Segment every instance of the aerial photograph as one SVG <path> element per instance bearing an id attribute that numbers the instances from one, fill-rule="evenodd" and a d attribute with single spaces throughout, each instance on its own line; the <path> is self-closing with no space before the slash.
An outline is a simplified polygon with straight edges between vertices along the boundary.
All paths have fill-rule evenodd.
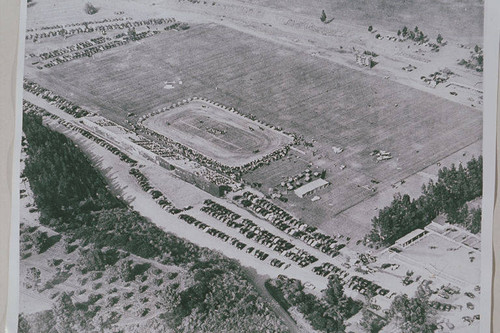
<path id="1" fill-rule="evenodd" d="M 83 332 L 250 333 L 373 333 L 479 332 L 481 316 L 481 230 L 483 187 L 483 0 L 26 0 L 26 13 L 20 174 L 19 297 L 18 332 L 77 333 Z"/>

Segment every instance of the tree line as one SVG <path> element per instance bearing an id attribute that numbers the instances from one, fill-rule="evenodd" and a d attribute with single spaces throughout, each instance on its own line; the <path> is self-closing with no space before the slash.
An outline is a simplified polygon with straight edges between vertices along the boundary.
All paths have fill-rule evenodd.
<path id="1" fill-rule="evenodd" d="M 445 214 L 449 223 L 454 224 L 460 224 L 473 233 L 481 232 L 481 209 L 468 209 L 467 202 L 482 196 L 482 168 L 483 160 L 480 156 L 470 160 L 465 167 L 461 165 L 441 168 L 438 173 L 438 179 L 422 186 L 422 195 L 416 199 L 412 199 L 406 194 L 402 195 L 397 194 L 390 205 L 380 210 L 377 216 L 372 219 L 372 229 L 366 239 L 378 245 L 392 245 L 398 239 L 416 229 L 425 227 L 440 214 Z"/>
<path id="2" fill-rule="evenodd" d="M 315 330 L 322 332 L 331 333 L 344 332 L 346 328 L 345 321 L 358 312 L 362 307 L 362 303 L 344 295 L 344 286 L 340 278 L 335 273 L 329 281 L 327 288 L 321 298 L 307 292 L 304 286 L 299 280 L 293 279 L 289 279 L 285 277 L 266 281 L 266 287 L 277 301 L 287 310 L 293 306 L 299 311 Z"/>

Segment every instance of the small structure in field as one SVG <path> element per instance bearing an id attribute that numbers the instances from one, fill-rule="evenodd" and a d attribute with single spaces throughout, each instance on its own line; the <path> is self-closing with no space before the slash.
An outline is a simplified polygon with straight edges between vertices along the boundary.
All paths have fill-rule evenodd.
<path id="1" fill-rule="evenodd" d="M 99 9 L 94 6 L 94 5 L 90 3 L 86 3 L 85 8 L 85 13 L 92 15 L 96 14 L 99 10 Z"/>
<path id="2" fill-rule="evenodd" d="M 417 229 L 413 231 L 402 237 L 395 242 L 395 244 L 400 246 L 401 248 L 405 248 L 412 244 L 416 241 L 424 236 L 428 233 L 428 231 L 421 229 Z"/>
<path id="3" fill-rule="evenodd" d="M 371 68 L 375 66 L 378 63 L 373 60 L 373 56 L 374 57 L 371 53 L 372 52 L 364 52 L 362 53 L 359 52 L 355 53 L 355 60 L 358 65 L 367 67 Z"/>
<path id="4" fill-rule="evenodd" d="M 302 198 L 315 192 L 320 189 L 324 188 L 330 184 L 329 182 L 321 178 L 319 178 L 298 188 L 294 190 L 295 194 L 299 197 Z"/>

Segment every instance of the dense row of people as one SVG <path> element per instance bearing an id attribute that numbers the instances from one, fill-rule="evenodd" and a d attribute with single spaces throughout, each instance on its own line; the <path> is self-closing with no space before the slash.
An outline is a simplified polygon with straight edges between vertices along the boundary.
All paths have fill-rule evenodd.
<path id="1" fill-rule="evenodd" d="M 286 233 L 327 254 L 333 257 L 337 256 L 345 244 L 341 244 L 333 237 L 316 230 L 318 229 L 296 219 L 286 211 L 269 201 L 256 195 L 246 190 L 240 200 L 241 204 L 270 222 L 278 228 Z"/>
<path id="2" fill-rule="evenodd" d="M 132 140 L 133 142 L 147 150 L 161 157 L 175 160 L 179 161 L 186 160 L 186 158 L 171 148 L 161 145 L 156 142 L 149 140 L 145 138 L 141 138 L 140 140 Z M 229 178 L 219 174 L 218 173 L 203 166 L 199 166 L 191 172 L 197 176 L 207 180 L 212 183 L 218 186 L 226 186 L 230 187 L 234 186 L 234 182 Z"/>
<path id="3" fill-rule="evenodd" d="M 54 105 L 61 110 L 77 118 L 87 116 L 93 114 L 91 112 L 84 109 L 46 89 L 42 87 L 38 84 L 34 82 L 30 81 L 25 78 L 23 81 L 23 86 L 24 90 L 37 96 L 41 98 Z"/>
<path id="4" fill-rule="evenodd" d="M 305 267 L 317 261 L 318 259 L 306 251 L 297 248 L 289 242 L 281 237 L 275 235 L 270 232 L 259 227 L 252 221 L 248 219 L 240 219 L 240 215 L 235 213 L 223 206 L 207 198 L 204 203 L 205 204 L 200 210 L 204 212 L 231 227 L 238 229 L 240 233 L 253 240 L 277 252 L 295 262 L 301 267 Z"/>

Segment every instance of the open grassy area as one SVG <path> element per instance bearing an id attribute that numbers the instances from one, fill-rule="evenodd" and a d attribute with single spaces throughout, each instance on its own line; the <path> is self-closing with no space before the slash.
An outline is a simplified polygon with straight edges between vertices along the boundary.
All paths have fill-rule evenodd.
<path id="1" fill-rule="evenodd" d="M 202 24 L 180 32 L 167 32 L 140 42 L 104 52 L 94 58 L 81 59 L 36 73 L 34 80 L 77 103 L 123 124 L 128 113 L 132 112 L 139 116 L 192 96 L 204 96 L 292 132 L 302 135 L 309 141 L 316 140 L 303 159 L 320 165 L 327 170 L 327 178 L 333 185 L 329 194 L 328 205 L 322 203 L 316 223 L 320 223 L 374 193 L 364 188 L 372 179 L 390 184 L 405 178 L 441 160 L 453 152 L 481 139 L 482 135 L 482 117 L 481 112 L 388 80 L 384 80 L 227 28 L 213 24 Z M 378 149 L 392 152 L 393 160 L 379 162 L 369 153 Z M 274 172 L 269 173 L 273 183 L 267 181 L 267 172 L 259 173 L 260 182 L 273 187 L 279 175 Z M 265 167 L 280 171 L 281 163 L 290 163 L 282 160 Z M 332 146 L 343 147 L 345 151 L 339 155 L 333 153 Z M 166 81 L 175 83 L 172 89 L 165 89 Z M 290 168 L 283 168 L 285 176 L 293 176 L 285 172 Z M 340 170 L 339 165 L 346 165 L 346 170 Z"/>
<path id="2" fill-rule="evenodd" d="M 335 22 L 339 21 L 351 24 L 366 26 L 372 25 L 375 29 L 379 28 L 390 29 L 396 31 L 404 25 L 421 27 L 425 32 L 435 36 L 440 33 L 447 37 L 459 38 L 461 39 L 473 37 L 480 39 L 483 31 L 483 11 L 484 1 L 470 0 L 457 1 L 449 0 L 410 0 L 402 1 L 368 0 L 318 0 L 305 2 L 298 0 L 271 0 L 248 0 L 247 2 L 286 11 L 288 10 L 315 18 L 319 21 L 322 9 L 327 15 L 327 21 L 333 18 Z M 468 29 L 460 29 L 456 26 L 458 22 Z"/>
<path id="3" fill-rule="evenodd" d="M 341 66 L 272 44 L 221 26 L 201 25 L 184 32 L 166 33 L 142 42 L 106 52 L 95 59 L 81 59 L 40 73 L 41 83 L 81 104 L 97 109 L 111 119 L 123 122 L 128 112 L 143 114 L 163 105 L 194 95 L 203 95 L 289 130 L 316 139 L 326 152 L 334 145 L 346 147 L 343 157 L 355 168 L 361 172 L 380 179 L 412 173 L 481 137 L 481 114 L 474 110 L 389 81 L 384 81 Z M 375 149 L 391 150 L 394 160 L 379 164 L 368 154 Z M 168 90 L 164 89 L 164 82 L 178 78 L 184 83 Z"/>

